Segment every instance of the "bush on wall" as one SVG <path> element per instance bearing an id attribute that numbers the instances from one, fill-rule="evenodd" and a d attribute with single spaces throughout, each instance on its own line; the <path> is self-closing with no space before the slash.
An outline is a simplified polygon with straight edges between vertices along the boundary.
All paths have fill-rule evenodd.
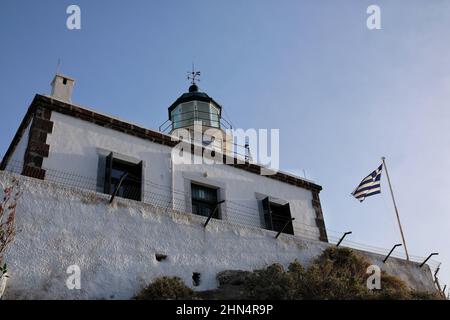
<path id="1" fill-rule="evenodd" d="M 370 264 L 365 258 L 352 250 L 347 248 L 330 247 L 326 250 L 306 269 L 297 261 L 292 262 L 286 271 L 281 264 L 274 264 L 262 269 L 255 270 L 242 278 L 241 272 L 236 272 L 236 276 L 240 277 L 240 281 L 233 281 L 232 276 L 227 281 L 228 285 L 237 282 L 240 287 L 240 296 L 235 298 L 259 300 L 366 300 L 383 299 L 387 300 L 436 299 L 443 299 L 437 292 L 419 292 L 411 290 L 400 278 L 381 272 L 381 290 L 368 290 L 366 282 L 369 275 L 365 272 Z M 142 291 L 136 299 L 164 300 L 169 299 L 195 299 L 197 295 L 178 278 L 163 277 L 156 280 Z M 210 291 L 215 294 L 221 290 L 229 290 L 225 285 L 216 290 Z M 202 292 L 202 298 L 207 299 L 215 295 L 208 296 L 208 292 Z"/>
<path id="2" fill-rule="evenodd" d="M 138 300 L 189 300 L 194 298 L 194 291 L 187 287 L 181 279 L 177 277 L 162 277 L 156 279 L 150 284 L 141 291 L 135 298 Z"/>
<path id="3" fill-rule="evenodd" d="M 276 264 L 263 269 L 254 271 L 245 287 L 247 298 L 252 299 L 283 299 L 334 300 L 377 299 L 401 300 L 412 299 L 440 299 L 441 297 L 435 292 L 430 293 L 413 291 L 399 278 L 382 272 L 381 277 L 381 290 L 369 290 L 366 285 L 367 277 L 366 270 L 370 264 L 365 258 L 350 249 L 331 247 L 323 252 L 307 270 L 296 261 L 290 264 L 286 272 L 281 265 Z"/>

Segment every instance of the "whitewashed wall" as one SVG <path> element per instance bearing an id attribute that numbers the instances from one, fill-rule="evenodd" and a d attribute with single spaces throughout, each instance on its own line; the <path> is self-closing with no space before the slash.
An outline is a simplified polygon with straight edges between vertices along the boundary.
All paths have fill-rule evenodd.
<path id="1" fill-rule="evenodd" d="M 312 205 L 312 195 L 311 191 L 293 186 L 282 182 L 225 165 L 179 165 L 175 167 L 175 176 L 174 185 L 176 189 L 184 188 L 189 196 L 190 185 L 190 181 L 194 181 L 207 185 L 220 188 L 220 200 L 227 200 L 221 206 L 224 219 L 230 221 L 238 223 L 243 222 L 246 224 L 254 226 L 262 226 L 262 215 L 261 200 L 268 196 L 274 201 L 285 202 L 289 202 L 291 210 L 291 215 L 297 219 L 293 223 L 296 234 L 303 232 L 313 238 L 319 239 L 319 232 L 315 224 L 315 219 L 316 215 Z M 187 211 L 191 211 L 189 199 L 186 199 L 186 205 Z"/>
<path id="2" fill-rule="evenodd" d="M 109 206 L 107 196 L 97 193 L 65 188 L 50 182 L 20 177 L 23 194 L 17 209 L 16 224 L 19 231 L 6 256 L 10 275 L 5 299 L 129 299 L 157 276 L 180 276 L 187 284 L 192 286 L 192 272 L 201 273 L 201 283 L 197 290 L 213 289 L 217 285 L 215 277 L 218 272 L 231 269 L 251 270 L 277 262 L 286 265 L 296 259 L 306 266 L 326 248 L 328 244 L 283 234 L 278 240 L 274 239 L 274 232 L 256 228 L 245 227 L 214 220 L 204 230 L 203 225 L 205 218 L 161 209 L 133 201 L 118 198 L 116 204 Z M 415 264 L 392 258 L 385 265 L 381 262 L 384 257 L 374 254 L 364 253 L 370 260 L 387 271 L 400 276 L 414 288 L 434 290 L 430 268 L 420 268 Z M 70 290 L 66 287 L 67 267 L 75 264 L 81 268 L 81 290 Z M 4 186 L 10 183 L 12 175 L 0 171 L 0 185 Z M 157 262 L 155 253 L 167 254 L 167 261 Z"/>
<path id="3" fill-rule="evenodd" d="M 260 200 L 267 196 L 290 203 L 292 216 L 296 218 L 294 225 L 296 233 L 307 233 L 310 237 L 319 239 L 319 232 L 315 224 L 315 212 L 311 204 L 312 196 L 311 191 L 226 165 L 174 165 L 174 175 L 172 176 L 171 148 L 71 117 L 53 111 L 50 120 L 54 122 L 53 133 L 48 135 L 47 142 L 50 146 L 50 156 L 44 160 L 44 168 L 65 172 L 70 172 L 83 177 L 91 177 L 91 180 L 81 179 L 80 185 L 91 185 L 90 189 L 101 191 L 97 184 L 97 174 L 103 170 L 99 166 L 99 155 L 104 156 L 112 152 L 132 161 L 144 161 L 144 180 L 152 182 L 144 186 L 144 191 L 150 198 L 165 199 L 173 198 L 176 209 L 183 211 L 191 211 L 190 192 L 190 180 L 221 188 L 221 198 L 227 200 L 221 207 L 223 218 L 232 221 L 254 226 L 262 226 Z M 62 174 L 48 172 L 46 178 L 55 181 L 68 178 Z M 172 194 L 172 185 L 176 191 Z"/>
<path id="4" fill-rule="evenodd" d="M 22 172 L 25 153 L 26 151 L 29 139 L 29 135 L 31 126 L 31 120 L 24 132 L 11 157 L 5 169 L 11 172 L 21 173 Z"/>
<path id="5" fill-rule="evenodd" d="M 54 123 L 52 134 L 47 135 L 47 142 L 50 146 L 50 152 L 49 157 L 44 159 L 43 168 L 72 173 L 76 176 L 92 178 L 92 189 L 97 189 L 97 177 L 99 170 L 99 156 L 106 156 L 112 151 L 116 157 L 135 162 L 143 161 L 144 168 L 143 179 L 159 184 L 171 187 L 170 158 L 170 147 L 154 143 L 84 121 L 52 111 L 51 119 Z"/>

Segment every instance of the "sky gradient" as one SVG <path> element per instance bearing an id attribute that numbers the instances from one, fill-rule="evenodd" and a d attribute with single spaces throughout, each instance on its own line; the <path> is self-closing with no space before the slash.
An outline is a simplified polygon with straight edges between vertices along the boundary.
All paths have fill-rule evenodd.
<path id="1" fill-rule="evenodd" d="M 366 1 L 362 0 L 325 1 L 274 0 L 220 1 L 197 0 L 185 1 L 2 1 L 0 12 L 0 111 L 0 156 L 5 153 L 35 93 L 49 93 L 58 59 L 62 60 L 61 71 L 76 79 L 73 102 L 156 130 L 167 118 L 167 108 L 188 86 L 185 76 L 193 61 L 202 73 L 200 88 L 224 106 L 225 115 L 239 128 L 280 128 L 280 160 L 282 169 L 312 179 L 324 187 L 321 198 L 327 229 L 352 232 L 351 240 L 385 248 L 401 241 L 384 174 L 382 180 L 382 194 L 367 199 L 361 204 L 349 195 L 359 182 L 381 163 L 381 155 L 386 157 L 410 253 L 420 256 L 439 251 L 438 260 L 443 262 L 440 278 L 445 283 L 450 282 L 450 181 L 447 177 L 450 166 L 450 42 L 444 38 L 450 28 L 450 1 L 441 0 Z M 81 7 L 82 29 L 70 31 L 66 27 L 66 7 L 74 3 Z M 371 3 L 381 6 L 382 30 L 368 30 L 366 9 Z"/>

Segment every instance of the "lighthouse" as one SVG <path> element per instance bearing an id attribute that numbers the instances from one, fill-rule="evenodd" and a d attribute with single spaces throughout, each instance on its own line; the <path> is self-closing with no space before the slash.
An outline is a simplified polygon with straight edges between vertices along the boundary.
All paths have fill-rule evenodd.
<path id="1" fill-rule="evenodd" d="M 168 111 L 168 120 L 160 127 L 160 131 L 167 132 L 171 135 L 186 139 L 186 133 L 189 133 L 189 139 L 196 143 L 201 143 L 206 147 L 210 147 L 218 151 L 225 153 L 231 151 L 233 142 L 232 137 L 229 130 L 233 128 L 228 121 L 222 117 L 222 106 L 206 93 L 200 90 L 197 83 L 200 72 L 194 70 L 188 74 L 188 78 L 191 82 L 187 92 L 183 93 L 178 99 L 169 106 Z M 194 140 L 197 136 L 201 136 L 201 141 Z"/>

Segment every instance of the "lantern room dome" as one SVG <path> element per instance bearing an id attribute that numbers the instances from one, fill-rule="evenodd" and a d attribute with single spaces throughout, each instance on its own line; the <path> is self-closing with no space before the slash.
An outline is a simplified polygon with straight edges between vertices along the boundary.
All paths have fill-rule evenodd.
<path id="1" fill-rule="evenodd" d="M 198 92 L 198 87 L 195 83 L 193 84 L 189 87 L 189 92 Z"/>

